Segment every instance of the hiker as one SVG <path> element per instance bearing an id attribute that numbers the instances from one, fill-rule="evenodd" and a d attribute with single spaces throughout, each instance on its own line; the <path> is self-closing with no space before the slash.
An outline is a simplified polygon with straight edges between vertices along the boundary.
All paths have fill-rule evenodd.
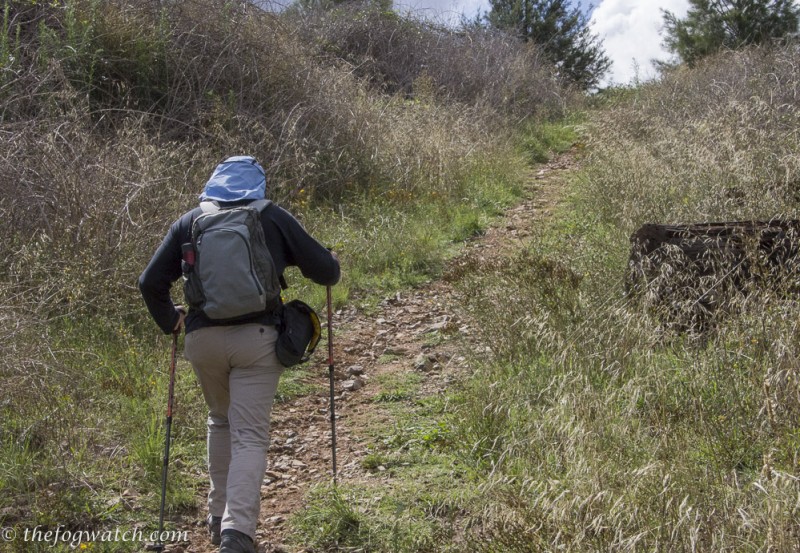
<path id="1" fill-rule="evenodd" d="M 185 324 L 185 356 L 193 366 L 209 410 L 207 442 L 210 483 L 207 523 L 213 545 L 220 545 L 220 553 L 255 553 L 255 532 L 260 510 L 261 487 L 266 467 L 271 408 L 283 367 L 275 353 L 280 295 L 279 281 L 284 287 L 283 272 L 287 266 L 297 266 L 303 275 L 318 284 L 329 286 L 339 281 L 340 271 L 338 257 L 312 238 L 290 213 L 266 200 L 266 178 L 263 168 L 251 156 L 235 156 L 217 166 L 200 197 L 201 205 L 186 213 L 172 224 L 166 236 L 139 279 L 139 286 L 148 310 L 162 331 L 167 334 L 179 332 Z M 195 254 L 209 257 L 192 238 L 193 223 L 205 214 L 240 206 L 257 206 L 268 252 L 265 258 L 274 265 L 273 273 L 260 288 L 277 288 L 277 306 L 268 304 L 263 310 L 232 317 L 209 316 L 212 298 L 204 297 L 205 307 L 191 306 L 198 292 L 190 285 Z M 233 248 L 218 247 L 213 259 L 202 257 L 204 271 L 212 264 L 224 278 L 236 278 Z M 171 285 L 189 271 L 189 278 L 184 278 L 189 309 L 174 304 L 170 296 Z M 227 303 L 236 300 L 230 289 L 238 286 L 218 286 L 219 291 L 203 290 L 203 295 L 215 294 L 220 313 L 226 314 Z M 253 209 L 241 209 L 252 217 Z M 229 295 L 234 299 L 219 300 Z"/>

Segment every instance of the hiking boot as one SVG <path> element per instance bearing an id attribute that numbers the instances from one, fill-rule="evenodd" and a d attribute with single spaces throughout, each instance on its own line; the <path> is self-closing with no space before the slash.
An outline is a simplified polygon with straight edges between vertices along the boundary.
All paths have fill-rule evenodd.
<path id="1" fill-rule="evenodd" d="M 212 544 L 215 545 L 220 545 L 221 541 L 221 525 L 222 517 L 217 516 L 213 516 L 209 514 L 206 521 Z"/>
<path id="2" fill-rule="evenodd" d="M 226 529 L 221 534 L 221 544 L 219 553 L 257 553 L 255 545 L 252 539 L 244 533 L 231 529 Z"/>

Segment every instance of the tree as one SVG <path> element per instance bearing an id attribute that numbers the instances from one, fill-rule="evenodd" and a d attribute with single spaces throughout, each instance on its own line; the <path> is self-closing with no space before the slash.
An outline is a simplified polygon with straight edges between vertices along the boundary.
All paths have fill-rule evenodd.
<path id="1" fill-rule="evenodd" d="M 790 37 L 797 33 L 800 20 L 800 9 L 795 4 L 794 0 L 689 0 L 690 6 L 685 19 L 679 19 L 674 13 L 664 10 L 665 32 L 665 46 L 691 67 L 700 59 L 722 49 L 737 49 L 750 44 L 759 44 Z"/>
<path id="2" fill-rule="evenodd" d="M 608 69 L 611 63 L 601 46 L 598 37 L 590 32 L 588 18 L 578 6 L 572 8 L 567 0 L 490 0 L 491 9 L 487 16 L 489 25 L 517 33 L 523 40 L 537 43 L 558 67 L 564 76 L 584 89 L 595 88 Z"/>

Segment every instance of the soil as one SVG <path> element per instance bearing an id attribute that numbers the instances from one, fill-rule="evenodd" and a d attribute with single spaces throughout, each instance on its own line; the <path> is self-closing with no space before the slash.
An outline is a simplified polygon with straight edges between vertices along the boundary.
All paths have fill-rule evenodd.
<path id="1" fill-rule="evenodd" d="M 525 243 L 536 223 L 549 216 L 556 205 L 564 186 L 564 172 L 574 167 L 578 156 L 575 149 L 531 170 L 523 202 L 509 210 L 482 234 L 466 243 L 461 253 L 451 260 L 442 278 L 382 300 L 376 312 L 366 314 L 353 307 L 334 313 L 334 372 L 338 479 L 340 485 L 376 477 L 375 472 L 362 467 L 370 437 L 364 435 L 365 421 L 391 421 L 391 413 L 374 397 L 382 391 L 376 382 L 395 374 L 417 370 L 424 377 L 420 395 L 442 394 L 451 383 L 469 370 L 468 357 L 462 354 L 466 345 L 472 349 L 484 347 L 476 342 L 471 324 L 460 311 L 461 300 L 451 284 L 464 270 L 479 270 L 481 265 L 496 262 Z M 303 507 L 305 494 L 315 484 L 331 482 L 331 431 L 329 405 L 329 376 L 326 351 L 317 351 L 314 364 L 309 371 L 312 387 L 316 392 L 274 405 L 272 416 L 271 446 L 268 455 L 269 467 L 263 480 L 261 517 L 257 537 L 260 553 L 297 552 L 284 544 L 289 535 L 288 519 Z M 210 544 L 202 512 L 196 520 L 176 521 L 181 529 L 190 526 L 189 542 L 172 545 L 166 549 L 174 553 L 215 553 L 218 549 Z M 440 341 L 432 338 L 437 333 L 458 338 Z M 204 497 L 198 500 L 199 505 L 205 505 Z M 323 340 L 319 349 L 327 349 Z"/>

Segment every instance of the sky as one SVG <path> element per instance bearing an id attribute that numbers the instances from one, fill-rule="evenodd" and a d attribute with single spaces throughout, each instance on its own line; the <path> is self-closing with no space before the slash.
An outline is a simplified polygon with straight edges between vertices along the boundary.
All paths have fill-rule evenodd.
<path id="1" fill-rule="evenodd" d="M 688 0 L 596 0 L 592 3 L 585 1 L 577 2 L 587 13 L 591 12 L 590 21 L 591 29 L 602 41 L 604 50 L 613 63 L 603 85 L 628 84 L 637 79 L 644 81 L 657 76 L 651 60 L 656 59 L 666 60 L 670 57 L 663 47 L 660 31 L 663 25 L 662 8 L 682 17 L 686 14 L 689 4 Z M 489 8 L 488 0 L 395 0 L 394 5 L 401 11 L 405 8 L 412 12 L 442 21 L 458 22 L 462 14 L 471 19 Z"/>
<path id="2" fill-rule="evenodd" d="M 613 62 L 605 84 L 630 84 L 634 79 L 647 80 L 657 76 L 652 63 L 653 59 L 666 60 L 671 58 L 663 46 L 663 39 L 660 33 L 663 26 L 663 17 L 662 10 L 670 11 L 680 17 L 686 16 L 689 5 L 688 0 L 602 0 L 593 11 L 591 17 L 591 28 L 601 39 L 607 55 Z"/>

